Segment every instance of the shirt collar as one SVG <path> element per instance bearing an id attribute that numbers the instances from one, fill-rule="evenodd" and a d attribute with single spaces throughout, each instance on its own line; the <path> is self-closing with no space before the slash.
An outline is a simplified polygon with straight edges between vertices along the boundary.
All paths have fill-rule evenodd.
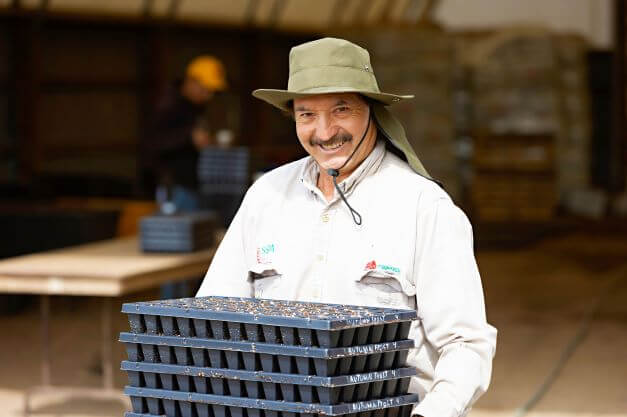
<path id="1" fill-rule="evenodd" d="M 372 151 L 352 173 L 338 185 L 345 195 L 350 194 L 355 188 L 358 183 L 368 176 L 375 172 L 379 168 L 386 152 L 384 140 L 378 140 Z M 304 186 L 311 191 L 318 193 L 317 182 L 319 174 L 319 166 L 311 156 L 306 159 L 299 177 Z M 336 195 L 333 200 L 339 197 Z"/>

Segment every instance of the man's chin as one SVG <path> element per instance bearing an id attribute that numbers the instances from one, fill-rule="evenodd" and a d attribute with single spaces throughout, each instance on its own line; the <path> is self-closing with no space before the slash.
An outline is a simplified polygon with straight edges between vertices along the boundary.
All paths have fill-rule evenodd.
<path id="1" fill-rule="evenodd" d="M 329 169 L 338 169 L 344 165 L 348 156 L 344 155 L 337 155 L 339 156 L 334 156 L 330 158 L 317 159 L 318 166 L 320 167 L 320 170 L 325 172 Z"/>

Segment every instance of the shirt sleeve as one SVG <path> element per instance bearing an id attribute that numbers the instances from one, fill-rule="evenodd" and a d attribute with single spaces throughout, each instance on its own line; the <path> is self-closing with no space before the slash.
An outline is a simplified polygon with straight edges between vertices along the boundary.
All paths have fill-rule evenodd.
<path id="1" fill-rule="evenodd" d="M 196 295 L 197 297 L 214 295 L 223 296 L 252 297 L 252 286 L 248 279 L 248 271 L 246 266 L 246 262 L 244 225 L 246 214 L 246 198 L 245 198 L 229 227 L 216 252 L 200 287 Z"/>
<path id="2" fill-rule="evenodd" d="M 417 291 L 417 308 L 427 339 L 439 355 L 434 371 L 433 385 L 421 401 L 414 409 L 412 414 L 427 417 L 455 417 L 465 415 L 477 399 L 487 390 L 491 376 L 492 362 L 496 345 L 496 329 L 487 323 L 482 285 L 473 250 L 473 238 L 471 226 L 465 214 L 448 199 L 442 198 L 435 202 L 434 206 L 419 215 L 415 267 Z"/>

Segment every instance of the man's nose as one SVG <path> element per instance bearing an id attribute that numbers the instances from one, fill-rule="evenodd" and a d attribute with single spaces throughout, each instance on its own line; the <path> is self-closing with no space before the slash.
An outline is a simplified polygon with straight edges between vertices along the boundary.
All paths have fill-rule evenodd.
<path id="1" fill-rule="evenodd" d="M 337 132 L 337 126 L 334 126 L 334 123 L 332 123 L 332 119 L 326 115 L 320 115 L 317 122 L 316 129 L 316 135 L 319 139 L 323 140 L 327 140 L 334 136 Z"/>

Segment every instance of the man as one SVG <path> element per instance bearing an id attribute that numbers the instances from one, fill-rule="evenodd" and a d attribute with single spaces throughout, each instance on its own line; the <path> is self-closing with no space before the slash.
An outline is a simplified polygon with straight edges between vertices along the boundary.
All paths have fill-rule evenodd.
<path id="1" fill-rule="evenodd" d="M 412 414 L 428 417 L 462 416 L 468 412 L 472 404 L 488 387 L 497 331 L 486 322 L 481 283 L 473 253 L 472 232 L 466 216 L 428 175 L 406 139 L 402 126 L 384 106 L 413 97 L 380 93 L 366 50 L 344 40 L 326 38 L 294 47 L 290 54 L 290 72 L 287 90 L 256 90 L 252 95 L 294 115 L 297 137 L 310 156 L 278 168 L 262 177 L 251 187 L 217 252 L 197 295 L 251 296 L 264 298 L 416 309 L 420 318 L 412 327 L 410 334 L 417 344 L 408 357 L 408 365 L 418 367 L 419 375 L 411 381 L 410 391 L 418 393 L 421 399 Z"/>
<path id="2" fill-rule="evenodd" d="M 212 138 L 206 118 L 207 105 L 217 91 L 223 91 L 227 86 L 223 64 L 215 57 L 203 55 L 195 58 L 187 65 L 185 78 L 166 94 L 159 104 L 153 123 L 152 131 L 145 146 L 158 184 L 158 200 L 163 200 L 167 188 L 171 193 L 170 197 L 177 209 L 185 211 L 199 210 L 199 204 L 197 192 L 197 169 L 198 151 L 212 144 Z"/>
<path id="3" fill-rule="evenodd" d="M 213 143 L 206 117 L 207 106 L 216 92 L 225 90 L 227 86 L 223 64 L 213 56 L 203 55 L 195 58 L 187 65 L 184 79 L 166 93 L 159 104 L 152 126 L 151 133 L 144 145 L 148 168 L 157 181 L 156 198 L 163 212 L 170 213 L 176 211 L 195 211 L 200 209 L 200 201 L 197 190 L 197 164 L 199 151 Z M 188 282 L 165 283 L 161 288 L 161 298 L 168 299 L 188 296 Z"/>

